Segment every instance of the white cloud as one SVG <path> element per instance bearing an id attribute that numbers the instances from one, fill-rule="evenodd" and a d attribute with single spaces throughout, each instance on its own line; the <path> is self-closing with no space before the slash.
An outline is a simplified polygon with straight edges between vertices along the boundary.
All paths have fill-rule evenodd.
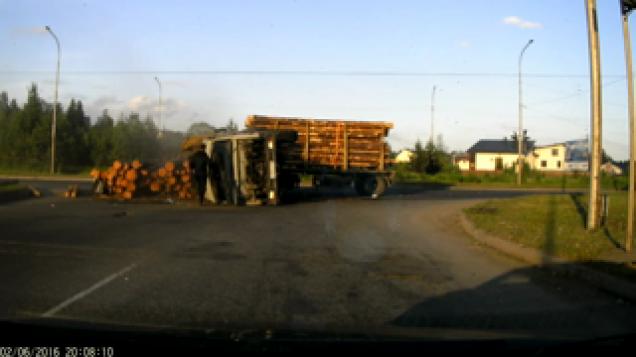
<path id="1" fill-rule="evenodd" d="M 110 106 L 118 105 L 122 103 L 123 102 L 114 96 L 106 95 L 107 96 L 102 96 L 96 99 L 92 104 L 95 107 L 99 108 L 106 109 Z"/>
<path id="2" fill-rule="evenodd" d="M 507 16 L 509 17 L 505 17 L 502 21 L 504 24 L 509 25 L 515 26 L 524 29 L 539 29 L 543 27 L 542 23 L 525 20 L 517 16 Z"/>
<path id="3" fill-rule="evenodd" d="M 127 106 L 129 110 L 142 113 L 158 113 L 160 109 L 159 103 L 157 98 L 151 98 L 147 96 L 140 95 L 132 97 L 128 102 Z M 172 98 L 164 98 L 162 103 L 164 116 L 170 117 L 186 109 L 187 105 L 184 101 Z"/>
<path id="4" fill-rule="evenodd" d="M 143 108 L 146 109 L 151 105 L 151 100 L 146 96 L 135 96 L 128 101 L 128 108 L 133 111 L 139 111 Z"/>
<path id="5" fill-rule="evenodd" d="M 462 48 L 469 48 L 471 45 L 471 43 L 465 40 L 458 42 L 458 46 Z"/>

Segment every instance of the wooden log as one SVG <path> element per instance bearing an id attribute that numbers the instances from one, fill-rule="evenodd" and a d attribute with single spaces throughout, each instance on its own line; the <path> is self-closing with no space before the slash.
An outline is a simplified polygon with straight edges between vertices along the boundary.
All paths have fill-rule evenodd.
<path id="1" fill-rule="evenodd" d="M 154 181 L 150 183 L 150 188 L 151 192 L 159 192 L 161 189 L 161 184 L 159 182 L 155 181 Z"/>
<path id="2" fill-rule="evenodd" d="M 376 126 L 389 128 L 393 128 L 393 124 L 389 122 L 369 121 L 334 120 L 316 119 L 292 117 L 278 117 L 258 115 L 249 115 L 245 122 L 246 126 L 249 127 L 259 124 L 260 125 L 267 124 L 272 125 L 276 124 L 280 126 L 286 124 L 294 124 L 303 123 L 307 121 L 314 125 L 332 125 L 345 122 L 353 126 Z"/>
<path id="3" fill-rule="evenodd" d="M 130 169 L 126 171 L 125 176 L 126 180 L 131 182 L 136 180 L 138 175 L 137 176 L 137 171 L 134 169 Z"/>

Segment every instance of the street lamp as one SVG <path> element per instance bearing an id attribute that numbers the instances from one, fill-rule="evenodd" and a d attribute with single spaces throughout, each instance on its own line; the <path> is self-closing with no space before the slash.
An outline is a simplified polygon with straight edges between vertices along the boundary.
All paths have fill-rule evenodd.
<path id="1" fill-rule="evenodd" d="M 518 65 L 518 89 L 519 93 L 518 102 L 518 126 L 519 126 L 517 135 L 518 147 L 518 160 L 517 181 L 517 185 L 521 185 L 521 181 L 524 161 L 523 158 L 523 143 L 524 139 L 523 126 L 523 119 L 522 88 L 522 59 L 525 52 L 529 46 L 534 42 L 531 38 L 523 48 L 519 56 Z"/>
<path id="2" fill-rule="evenodd" d="M 435 84 L 432 89 L 431 100 L 431 128 L 430 141 L 433 145 L 434 143 L 434 103 L 436 90 L 437 88 Z"/>
<path id="3" fill-rule="evenodd" d="M 629 168 L 628 208 L 627 225 L 625 245 L 625 249 L 628 253 L 632 251 L 632 246 L 634 227 L 634 221 L 636 194 L 635 190 L 636 166 L 635 162 L 636 156 L 636 143 L 635 110 L 632 68 L 632 53 L 629 26 L 629 16 L 630 12 L 636 9 L 636 1 L 632 0 L 621 0 L 621 11 L 623 27 L 624 46 L 628 96 L 629 133 L 629 145 L 630 149 Z"/>
<path id="4" fill-rule="evenodd" d="M 163 134 L 162 129 L 162 123 L 163 125 L 162 118 L 163 107 L 162 102 L 162 85 L 158 77 L 156 75 L 154 78 L 158 85 L 159 89 L 159 127 L 158 138 L 161 138 Z"/>
<path id="5" fill-rule="evenodd" d="M 51 155 L 50 170 L 50 174 L 54 174 L 55 161 L 56 127 L 57 106 L 58 102 L 58 92 L 60 69 L 60 45 L 59 41 L 57 37 L 51 29 L 50 26 L 45 26 L 46 31 L 51 34 L 56 43 L 57 49 L 57 60 L 56 75 L 54 95 L 54 100 L 53 113 L 51 133 Z"/>

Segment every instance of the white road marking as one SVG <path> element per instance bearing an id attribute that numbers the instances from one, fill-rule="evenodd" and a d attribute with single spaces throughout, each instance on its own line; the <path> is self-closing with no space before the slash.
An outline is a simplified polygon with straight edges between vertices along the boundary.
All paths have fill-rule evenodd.
<path id="1" fill-rule="evenodd" d="M 51 317 L 63 309 L 67 307 L 77 301 L 87 296 L 93 292 L 104 286 L 113 280 L 130 271 L 136 267 L 136 264 L 131 264 L 123 269 L 105 278 L 88 288 L 78 293 L 47 311 L 40 316 L 43 317 Z"/>

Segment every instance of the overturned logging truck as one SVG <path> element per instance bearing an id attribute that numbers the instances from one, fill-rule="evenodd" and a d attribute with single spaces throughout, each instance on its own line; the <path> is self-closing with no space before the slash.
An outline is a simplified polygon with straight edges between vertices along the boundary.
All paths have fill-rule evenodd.
<path id="1" fill-rule="evenodd" d="M 382 195 L 391 182 L 390 161 L 390 149 L 385 139 L 393 125 L 386 122 L 373 122 L 326 120 L 250 115 L 245 122 L 246 130 L 235 134 L 220 134 L 202 140 L 214 166 L 205 198 L 213 202 L 225 201 L 238 205 L 278 204 L 283 196 L 292 189 L 299 186 L 302 176 L 312 176 L 314 184 L 324 184 L 328 177 L 337 177 L 342 181 L 353 184 L 358 195 L 376 198 Z"/>

